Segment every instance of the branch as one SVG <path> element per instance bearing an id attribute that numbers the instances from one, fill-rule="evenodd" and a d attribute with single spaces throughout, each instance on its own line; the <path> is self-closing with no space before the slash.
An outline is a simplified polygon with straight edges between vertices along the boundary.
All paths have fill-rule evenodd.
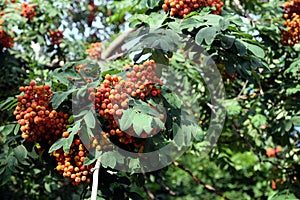
<path id="1" fill-rule="evenodd" d="M 166 185 L 162 182 L 159 182 L 159 186 L 160 184 L 171 196 L 175 196 L 177 194 L 172 190 Z"/>
<path id="2" fill-rule="evenodd" d="M 194 180 L 199 184 L 203 185 L 208 191 L 212 191 L 213 192 L 217 195 L 221 197 L 226 200 L 231 200 L 222 193 L 214 188 L 214 187 L 207 184 L 194 175 L 191 171 L 191 170 L 182 165 L 177 162 L 176 163 L 174 160 L 173 165 L 183 170 L 189 174 L 193 179 Z"/>
<path id="3" fill-rule="evenodd" d="M 246 11 L 241 4 L 242 3 L 238 0 L 233 0 L 232 4 L 233 2 L 233 4 L 237 9 L 241 10 L 242 14 L 249 20 L 252 27 L 254 26 L 254 22 L 253 18 L 249 15 L 250 14 L 246 12 Z"/>
<path id="4" fill-rule="evenodd" d="M 117 53 L 117 49 L 118 49 L 122 46 L 124 41 L 128 36 L 131 33 L 137 29 L 135 28 L 130 28 L 124 32 L 114 40 L 102 54 L 101 57 L 102 60 L 105 60 L 115 54 L 116 51 Z"/>
<path id="5" fill-rule="evenodd" d="M 98 184 L 99 170 L 101 166 L 100 167 L 101 162 L 101 158 L 100 156 L 97 160 L 97 161 L 94 168 L 92 168 L 93 174 L 93 180 L 92 189 L 91 200 L 96 200 L 97 198 Z"/>
<path id="6" fill-rule="evenodd" d="M 145 191 L 151 200 L 155 200 L 156 199 L 153 193 L 148 189 L 146 185 L 143 186 L 143 187 Z"/>
<path id="7" fill-rule="evenodd" d="M 237 97 L 233 98 L 236 100 L 243 99 L 247 99 L 247 97 L 248 96 L 242 95 L 244 91 L 245 90 L 248 83 L 248 80 L 246 80 L 242 88 Z"/>

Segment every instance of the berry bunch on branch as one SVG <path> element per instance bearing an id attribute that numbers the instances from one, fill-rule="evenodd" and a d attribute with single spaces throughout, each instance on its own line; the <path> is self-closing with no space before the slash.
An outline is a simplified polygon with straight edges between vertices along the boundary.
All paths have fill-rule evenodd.
<path id="1" fill-rule="evenodd" d="M 104 133 L 111 139 L 123 144 L 132 144 L 135 149 L 142 151 L 142 147 L 145 141 L 139 138 L 145 138 L 149 135 L 154 134 L 158 131 L 154 127 L 150 133 L 143 132 L 143 133 L 137 135 L 132 127 L 130 127 L 126 130 L 120 130 L 119 121 L 123 115 L 123 112 L 129 108 L 130 98 L 137 99 L 144 101 L 148 97 L 155 97 L 160 96 L 160 89 L 156 86 L 162 85 L 161 80 L 157 77 L 155 72 L 156 66 L 155 62 L 153 60 L 147 61 L 140 65 L 135 65 L 131 64 L 123 68 L 132 70 L 126 72 L 126 77 L 124 80 L 121 76 L 113 75 L 106 75 L 104 81 L 96 88 L 95 92 L 93 87 L 89 89 L 90 94 L 89 96 L 89 100 L 94 101 L 94 108 L 105 121 L 103 129 Z M 162 120 L 166 117 L 164 116 L 160 116 L 160 120 Z"/>
<path id="2" fill-rule="evenodd" d="M 163 5 L 162 6 L 162 7 L 166 13 L 167 12 L 170 11 L 170 16 L 177 16 L 183 18 L 190 13 L 195 10 L 199 8 L 206 7 L 212 7 L 216 9 L 213 11 L 213 15 L 214 14 L 220 15 L 222 12 L 222 8 L 224 4 L 221 0 L 165 0 Z"/>
<path id="3" fill-rule="evenodd" d="M 86 50 L 86 52 L 89 56 L 91 59 L 95 59 L 96 60 L 100 59 L 102 51 L 102 44 L 99 42 L 95 42 L 97 43 L 92 43 L 90 48 Z"/>
<path id="4" fill-rule="evenodd" d="M 284 45 L 288 45 L 293 46 L 297 43 L 299 42 L 300 30 L 300 1 L 298 0 L 290 0 L 286 2 L 285 1 L 283 8 L 283 17 L 285 20 L 284 24 L 287 28 L 287 30 L 282 30 L 282 36 L 281 43 Z"/>
<path id="5" fill-rule="evenodd" d="M 77 135 L 76 134 L 71 145 L 69 153 L 65 153 L 62 148 L 55 151 L 51 154 L 56 158 L 57 163 L 56 170 L 65 177 L 69 178 L 70 179 L 72 184 L 74 185 L 78 185 L 81 183 L 85 182 L 89 183 L 91 180 L 91 174 L 92 176 L 91 170 L 94 166 L 91 164 L 86 166 L 84 165 L 83 164 L 85 160 L 88 155 L 88 152 Z M 65 132 L 64 135 L 68 135 L 67 132 Z"/>
<path id="6" fill-rule="evenodd" d="M 36 15 L 36 6 L 34 5 L 29 5 L 28 3 L 24 2 L 21 4 L 21 8 L 20 15 L 26 18 L 31 21 Z"/>
<path id="7" fill-rule="evenodd" d="M 58 112 L 52 108 L 50 100 L 53 94 L 51 89 L 49 85 L 36 85 L 36 81 L 31 81 L 29 86 L 21 87 L 19 89 L 23 94 L 18 97 L 18 102 L 14 112 L 17 120 L 21 127 L 22 134 L 22 138 L 31 142 L 37 142 L 46 141 L 50 144 L 54 142 L 61 137 L 62 133 L 66 131 L 66 127 L 68 124 L 68 115 L 62 112 Z"/>
<path id="8" fill-rule="evenodd" d="M 61 39 L 65 38 L 64 37 L 63 32 L 59 30 L 53 31 L 55 30 L 51 30 L 50 33 L 50 40 L 52 44 L 59 45 L 61 41 Z"/>

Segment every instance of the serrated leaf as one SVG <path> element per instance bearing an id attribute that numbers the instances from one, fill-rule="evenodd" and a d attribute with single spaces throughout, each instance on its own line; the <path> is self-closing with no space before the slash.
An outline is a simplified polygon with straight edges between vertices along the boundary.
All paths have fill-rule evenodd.
<path id="1" fill-rule="evenodd" d="M 153 108 L 146 104 L 147 105 L 137 104 L 139 105 L 136 105 L 135 104 L 134 109 L 142 113 L 152 115 L 150 116 L 159 117 L 160 115 L 158 111 L 157 111 Z"/>
<path id="2" fill-rule="evenodd" d="M 228 115 L 237 115 L 241 112 L 242 108 L 237 100 L 229 99 L 228 99 L 224 101 L 224 105 L 222 106 L 224 106 L 226 110 Z"/>
<path id="3" fill-rule="evenodd" d="M 239 55 L 241 56 L 245 56 L 245 55 L 247 51 L 246 47 L 243 43 L 238 40 L 236 40 L 235 39 L 234 44 L 237 50 Z"/>
<path id="4" fill-rule="evenodd" d="M 72 90 L 71 90 L 64 92 L 55 92 L 53 97 L 51 99 L 52 104 L 53 108 L 53 109 L 57 109 L 61 104 L 68 96 L 69 95 L 75 91 L 73 88 Z"/>
<path id="5" fill-rule="evenodd" d="M 129 164 L 129 169 L 132 169 L 130 170 L 135 169 L 136 169 L 140 167 L 140 163 L 139 159 L 130 159 Z"/>
<path id="6" fill-rule="evenodd" d="M 14 129 L 14 135 L 17 135 L 20 129 L 20 124 L 17 124 Z"/>
<path id="7" fill-rule="evenodd" d="M 159 128 L 160 129 L 164 129 L 165 127 L 164 123 L 158 118 L 153 118 L 154 120 L 154 127 L 156 124 Z"/>
<path id="8" fill-rule="evenodd" d="M 50 183 L 45 182 L 44 185 L 46 191 L 50 193 L 51 193 L 51 190 Z"/>
<path id="9" fill-rule="evenodd" d="M 144 130 L 148 133 L 150 133 L 152 129 L 153 129 L 151 123 L 152 125 L 152 120 L 153 118 L 149 116 L 142 113 L 139 113 L 135 115 L 133 121 L 133 126 L 134 130 L 137 135 L 140 135 L 143 131 Z"/>
<path id="10" fill-rule="evenodd" d="M 208 14 L 204 16 L 203 19 L 207 21 L 205 23 L 208 25 L 215 26 L 219 26 L 220 24 L 220 20 L 224 20 L 222 16 L 212 14 Z"/>
<path id="11" fill-rule="evenodd" d="M 163 91 L 163 96 L 167 101 L 168 103 L 176 108 L 181 108 L 182 101 L 181 103 L 181 101 L 177 95 L 173 93 L 164 93 Z"/>
<path id="12" fill-rule="evenodd" d="M 235 38 L 234 36 L 224 35 L 221 40 L 221 44 L 223 48 L 228 49 L 232 47 L 234 43 L 235 39 Z"/>
<path id="13" fill-rule="evenodd" d="M 15 128 L 16 124 L 11 124 L 3 126 L 0 127 L 4 127 L 0 129 L 2 129 L 1 132 L 2 135 L 5 136 L 9 135 L 13 130 Z"/>
<path id="14" fill-rule="evenodd" d="M 242 42 L 246 47 L 249 51 L 250 51 L 256 56 L 260 58 L 264 58 L 265 57 L 265 53 L 263 49 L 260 47 L 259 46 L 244 42 Z"/>
<path id="15" fill-rule="evenodd" d="M 116 166 L 117 160 L 115 156 L 114 157 L 113 152 L 105 152 L 101 157 L 101 162 L 104 167 L 108 167 L 113 168 Z"/>
<path id="16" fill-rule="evenodd" d="M 159 1 L 155 0 L 147 0 L 147 3 L 146 4 L 148 8 L 152 9 L 156 6 L 158 5 Z"/>
<path id="17" fill-rule="evenodd" d="M 219 25 L 221 30 L 224 31 L 229 27 L 229 22 L 227 20 L 221 19 L 219 21 Z"/>
<path id="18" fill-rule="evenodd" d="M 26 159 L 27 155 L 27 149 L 22 145 L 21 145 L 17 146 L 17 147 L 13 149 L 14 154 L 18 161 L 21 163 Z"/>
<path id="19" fill-rule="evenodd" d="M 65 153 L 69 153 L 70 151 L 71 146 L 74 139 L 75 134 L 77 134 L 77 132 L 72 131 L 68 137 L 69 138 L 62 138 L 64 139 L 63 148 L 63 149 Z"/>
<path id="20" fill-rule="evenodd" d="M 300 116 L 295 116 L 294 117 L 293 116 L 291 120 L 295 126 L 300 126 Z"/>
<path id="21" fill-rule="evenodd" d="M 204 39 L 207 45 L 211 45 L 215 38 L 217 34 L 218 29 L 215 27 L 206 27 L 199 30 L 199 31 L 196 35 L 195 40 L 198 45 L 201 45 L 203 41 Z"/>
<path id="22" fill-rule="evenodd" d="M 85 157 L 85 161 L 84 159 L 83 165 L 86 165 L 84 166 L 92 164 L 93 163 L 97 160 L 96 158 L 92 158 L 92 159 L 88 157 Z"/>
<path id="23" fill-rule="evenodd" d="M 183 131 L 181 127 L 178 126 L 174 129 L 173 127 L 173 134 L 175 135 L 174 137 L 174 141 L 176 145 L 180 148 L 185 144 L 184 140 L 184 136 Z M 174 130 L 176 130 L 175 134 L 174 131 Z"/>
<path id="24" fill-rule="evenodd" d="M 63 145 L 65 141 L 65 138 L 61 138 L 58 140 L 53 144 L 51 146 L 48 152 L 49 153 L 51 153 L 56 150 L 60 149 Z"/>
<path id="25" fill-rule="evenodd" d="M 133 117 L 135 114 L 135 112 L 131 109 L 126 109 L 128 110 L 123 110 L 123 114 L 121 118 L 120 120 L 119 118 L 119 125 L 121 130 L 124 131 L 128 129 L 132 124 Z"/>
<path id="26" fill-rule="evenodd" d="M 95 123 L 96 123 L 95 117 L 92 111 L 90 111 L 84 116 L 84 120 L 86 124 L 88 127 L 93 129 L 95 127 Z"/>
<path id="27" fill-rule="evenodd" d="M 7 160 L 7 165 L 8 169 L 10 169 L 13 173 L 15 170 L 15 166 L 19 165 L 18 164 L 17 159 L 13 156 L 9 156 Z"/>
<path id="28" fill-rule="evenodd" d="M 17 99 L 13 97 L 8 97 L 10 98 L 7 98 L 4 102 L 0 104 L 0 109 L 2 110 L 6 110 L 11 109 L 16 106 L 16 105 L 18 101 Z"/>
<path id="29" fill-rule="evenodd" d="M 192 134 L 195 139 L 195 140 L 199 142 L 199 141 L 203 141 L 204 135 L 204 133 L 201 127 L 196 125 L 194 125 L 194 127 L 192 131 Z"/>

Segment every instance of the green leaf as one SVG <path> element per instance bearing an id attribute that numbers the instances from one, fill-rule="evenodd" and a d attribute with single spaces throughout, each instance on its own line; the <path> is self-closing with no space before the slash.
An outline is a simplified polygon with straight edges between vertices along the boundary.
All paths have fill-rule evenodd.
<path id="1" fill-rule="evenodd" d="M 10 97 L 8 98 L 3 102 L 0 104 L 0 108 L 1 110 L 5 110 L 10 109 L 16 106 L 18 100 L 17 99 L 13 97 Z"/>
<path id="2" fill-rule="evenodd" d="M 254 127 L 258 128 L 267 123 L 267 119 L 266 116 L 259 114 L 254 115 L 251 119 L 251 123 L 255 126 Z"/>
<path id="3" fill-rule="evenodd" d="M 53 97 L 51 99 L 52 104 L 53 108 L 53 109 L 57 109 L 60 105 L 69 95 L 75 91 L 75 89 L 70 90 L 65 92 L 55 92 Z"/>
<path id="4" fill-rule="evenodd" d="M 17 146 L 17 147 L 13 149 L 14 154 L 18 161 L 21 163 L 26 159 L 27 155 L 27 149 L 22 145 L 21 145 Z"/>
<path id="5" fill-rule="evenodd" d="M 136 104 L 135 106 L 134 104 L 134 109 L 142 113 L 150 115 L 155 117 L 159 117 L 160 115 L 158 111 L 157 111 L 153 108 L 146 104 Z"/>
<path id="6" fill-rule="evenodd" d="M 227 99 L 226 101 L 225 99 L 224 106 L 226 110 L 228 115 L 230 116 L 237 115 L 241 112 L 242 108 L 237 100 L 229 99 Z"/>
<path id="7" fill-rule="evenodd" d="M 150 133 L 153 128 L 152 129 L 151 123 L 152 125 L 152 120 L 153 118 L 149 116 L 142 113 L 138 113 L 134 116 L 133 123 L 133 128 L 136 134 L 139 135 L 143 132 L 144 129 L 147 133 Z"/>
<path id="8" fill-rule="evenodd" d="M 1 126 L 0 128 L 1 132 L 3 135 L 4 136 L 8 136 L 11 132 L 12 134 L 14 127 L 15 129 L 16 124 L 8 124 L 10 125 Z"/>
<path id="9" fill-rule="evenodd" d="M 14 135 L 17 135 L 19 132 L 20 128 L 20 124 L 17 124 L 14 129 Z"/>
<path id="10" fill-rule="evenodd" d="M 127 110 L 123 110 L 123 114 L 121 118 L 120 120 L 119 118 L 119 125 L 121 130 L 124 131 L 128 129 L 132 124 L 133 123 L 132 119 L 133 121 L 133 115 L 134 117 L 135 113 L 132 109 L 125 109 Z"/>
<path id="11" fill-rule="evenodd" d="M 219 25 L 221 30 L 224 31 L 229 27 L 229 22 L 228 21 L 221 18 L 219 21 Z"/>
<path id="12" fill-rule="evenodd" d="M 84 166 L 92 164 L 93 163 L 97 160 L 96 158 L 92 158 L 92 159 L 88 157 L 86 157 L 83 163 L 83 165 L 86 165 Z"/>
<path id="13" fill-rule="evenodd" d="M 285 190 L 281 191 L 277 193 L 276 193 L 272 196 L 267 199 L 270 200 L 297 200 L 298 198 L 289 190 Z"/>
<path id="14" fill-rule="evenodd" d="M 148 8 L 152 9 L 156 6 L 158 5 L 159 1 L 155 0 L 147 0 L 147 3 L 146 4 Z"/>
<path id="15" fill-rule="evenodd" d="M 165 127 L 164 123 L 158 118 L 153 118 L 154 120 L 154 127 L 157 126 L 160 128 L 158 129 L 164 129 Z"/>
<path id="16" fill-rule="evenodd" d="M 293 116 L 291 120 L 295 126 L 300 126 L 300 116 L 295 116 L 294 117 Z"/>
<path id="17" fill-rule="evenodd" d="M 165 98 L 168 103 L 176 108 L 181 108 L 182 102 L 179 98 L 175 93 L 168 93 L 164 91 L 162 91 L 162 94 L 164 98 Z"/>
<path id="18" fill-rule="evenodd" d="M 85 116 L 84 115 L 84 120 L 86 124 L 88 127 L 93 129 L 95 126 L 96 121 L 95 117 L 93 113 L 94 112 L 90 110 L 90 112 L 89 110 Z"/>
<path id="19" fill-rule="evenodd" d="M 216 26 L 216 27 L 220 26 L 220 21 L 222 20 L 224 21 L 223 17 L 218 15 L 210 14 L 208 14 L 204 16 L 203 19 L 207 21 L 205 22 L 207 25 Z"/>
<path id="20" fill-rule="evenodd" d="M 51 187 L 50 183 L 46 182 L 45 181 L 44 186 L 46 191 L 50 193 L 51 193 Z"/>
<path id="21" fill-rule="evenodd" d="M 250 51 L 256 56 L 260 58 L 264 58 L 265 57 L 265 53 L 263 49 L 260 47 L 256 45 L 250 44 L 243 41 L 242 43 L 246 46 L 246 48 Z"/>
<path id="22" fill-rule="evenodd" d="M 101 157 L 101 162 L 104 167 L 108 167 L 113 168 L 116 166 L 117 161 L 116 157 L 115 157 L 113 152 L 105 152 Z"/>
<path id="23" fill-rule="evenodd" d="M 174 137 L 174 141 L 177 146 L 180 147 L 183 145 L 184 145 L 184 137 L 182 128 L 180 127 L 175 123 L 173 123 L 173 128 L 172 126 Z"/>
<path id="24" fill-rule="evenodd" d="M 68 137 L 69 138 L 61 138 L 64 139 L 63 148 L 63 149 L 65 153 L 69 153 L 70 151 L 71 146 L 74 139 L 75 134 L 77 134 L 77 132 L 73 131 L 72 131 Z"/>
<path id="25" fill-rule="evenodd" d="M 203 141 L 204 135 L 204 133 L 201 127 L 196 125 L 194 125 L 192 132 L 192 134 L 195 139 L 195 140 L 199 142 L 199 141 Z"/>
<path id="26" fill-rule="evenodd" d="M 195 40 L 198 45 L 201 45 L 203 41 L 204 39 L 207 45 L 211 45 L 215 38 L 217 34 L 218 29 L 215 27 L 204 27 L 206 28 L 202 28 L 196 35 L 196 36 Z"/>
<path id="27" fill-rule="evenodd" d="M 60 149 L 63 145 L 65 141 L 65 138 L 61 138 L 58 140 L 53 144 L 51 146 L 48 152 L 49 153 L 51 153 L 56 150 Z"/>
<path id="28" fill-rule="evenodd" d="M 241 41 L 237 40 L 235 40 L 234 44 L 237 50 L 239 55 L 241 56 L 245 56 L 247 51 L 246 47 Z"/>
<path id="29" fill-rule="evenodd" d="M 130 159 L 129 163 L 129 167 L 131 170 L 136 169 L 140 167 L 140 163 L 139 159 Z"/>
<path id="30" fill-rule="evenodd" d="M 221 44 L 223 48 L 228 49 L 229 49 L 233 46 L 235 39 L 235 37 L 233 36 L 228 35 L 224 35 L 221 40 Z"/>
<path id="31" fill-rule="evenodd" d="M 8 169 L 10 169 L 13 173 L 15 171 L 15 167 L 19 164 L 18 163 L 17 159 L 13 156 L 9 156 L 7 160 L 7 165 Z"/>
<path id="32" fill-rule="evenodd" d="M 169 28 L 177 33 L 181 33 L 182 28 L 180 24 L 176 22 L 169 22 L 168 24 Z"/>

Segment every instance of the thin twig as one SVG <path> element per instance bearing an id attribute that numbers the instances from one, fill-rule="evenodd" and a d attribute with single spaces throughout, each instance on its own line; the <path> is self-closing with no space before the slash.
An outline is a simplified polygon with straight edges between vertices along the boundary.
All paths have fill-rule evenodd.
<path id="1" fill-rule="evenodd" d="M 242 95 L 242 94 L 246 88 L 247 84 L 248 84 L 248 80 L 246 80 L 244 84 L 242 89 L 238 95 L 238 96 Z"/>
<path id="2" fill-rule="evenodd" d="M 162 182 L 159 182 L 159 183 L 171 196 L 175 196 L 177 194 L 172 190 L 166 185 Z"/>
<path id="3" fill-rule="evenodd" d="M 206 189 L 213 192 L 217 195 L 221 197 L 226 200 L 231 200 L 222 193 L 216 189 L 212 186 L 207 184 L 201 180 L 196 176 L 193 174 L 191 170 L 182 165 L 175 161 L 174 160 L 173 165 L 183 170 L 189 174 L 193 179 L 194 180 L 199 184 L 203 185 L 205 189 Z"/>
<path id="4" fill-rule="evenodd" d="M 101 158 L 100 156 L 97 160 L 97 161 L 94 168 L 92 169 L 93 173 L 93 180 L 92 189 L 91 200 L 95 200 L 97 199 L 98 183 L 99 172 L 101 165 L 100 167 L 101 162 Z"/>
<path id="5" fill-rule="evenodd" d="M 143 187 L 145 191 L 151 200 L 155 200 L 156 199 L 153 193 L 148 189 L 146 185 L 143 186 Z"/>

